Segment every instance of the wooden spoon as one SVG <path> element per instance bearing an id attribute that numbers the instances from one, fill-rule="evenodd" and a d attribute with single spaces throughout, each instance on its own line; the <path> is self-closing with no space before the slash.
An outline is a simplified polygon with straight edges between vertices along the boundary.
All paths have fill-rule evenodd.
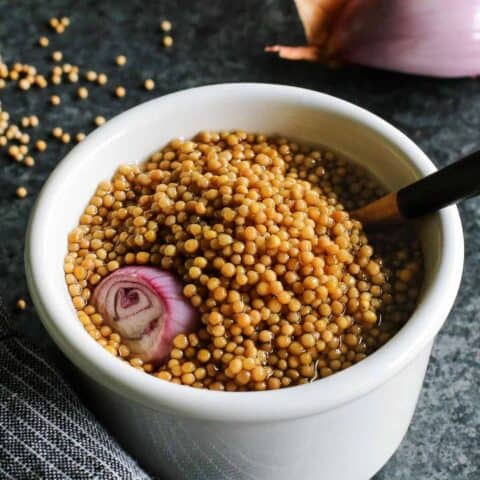
<path id="1" fill-rule="evenodd" d="M 421 217 L 457 202 L 480 193 L 480 151 L 477 151 L 458 161 L 442 169 L 395 192 L 390 193 L 379 199 L 352 212 L 351 216 L 366 224 L 396 223 Z"/>

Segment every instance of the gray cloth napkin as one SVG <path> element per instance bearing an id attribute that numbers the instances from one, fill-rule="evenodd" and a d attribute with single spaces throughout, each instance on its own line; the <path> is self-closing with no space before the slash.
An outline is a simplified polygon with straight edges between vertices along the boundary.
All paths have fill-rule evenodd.
<path id="1" fill-rule="evenodd" d="M 31 480 L 69 479 L 136 480 L 151 479 L 115 441 L 87 409 L 61 375 L 59 370 L 45 354 L 12 329 L 3 303 L 0 298 L 0 479 Z"/>

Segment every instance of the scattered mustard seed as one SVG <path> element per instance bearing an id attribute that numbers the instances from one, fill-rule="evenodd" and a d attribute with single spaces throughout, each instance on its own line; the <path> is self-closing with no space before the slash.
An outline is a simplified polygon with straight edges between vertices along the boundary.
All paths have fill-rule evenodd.
<path id="1" fill-rule="evenodd" d="M 19 80 L 18 85 L 20 89 L 25 91 L 29 89 L 30 89 L 31 84 L 29 80 L 27 78 L 23 78 Z"/>
<path id="2" fill-rule="evenodd" d="M 144 88 L 149 91 L 154 89 L 155 85 L 155 84 L 153 80 L 149 78 L 144 81 Z"/>
<path id="3" fill-rule="evenodd" d="M 161 30 L 165 32 L 169 32 L 172 28 L 172 26 L 171 22 L 167 20 L 163 20 L 160 24 L 160 26 Z"/>
<path id="4" fill-rule="evenodd" d="M 49 44 L 49 39 L 47 37 L 43 36 L 41 37 L 40 37 L 38 42 L 40 46 L 44 48 L 48 46 Z"/>
<path id="5" fill-rule="evenodd" d="M 46 88 L 48 85 L 48 83 L 46 79 L 43 75 L 36 75 L 35 78 L 35 84 L 40 88 Z"/>
<path id="6" fill-rule="evenodd" d="M 19 298 L 16 303 L 16 307 L 20 310 L 25 310 L 27 305 L 25 300 L 23 298 Z"/>
<path id="7" fill-rule="evenodd" d="M 172 46 L 173 44 L 173 38 L 169 35 L 167 35 L 163 37 L 163 43 L 164 47 L 168 48 Z"/>
<path id="8" fill-rule="evenodd" d="M 95 117 L 94 122 L 97 126 L 99 126 L 103 125 L 106 121 L 105 117 L 99 115 Z"/>
<path id="9" fill-rule="evenodd" d="M 24 162 L 25 166 L 29 167 L 33 167 L 35 164 L 34 158 L 31 156 L 26 156 L 23 162 Z"/>
<path id="10" fill-rule="evenodd" d="M 98 74 L 94 71 L 90 70 L 86 72 L 85 76 L 88 81 L 93 82 L 96 80 L 97 80 Z"/>
<path id="11" fill-rule="evenodd" d="M 53 17 L 49 19 L 49 26 L 53 28 L 54 30 L 60 24 L 58 19 L 54 17 Z"/>
<path id="12" fill-rule="evenodd" d="M 63 132 L 62 128 L 60 127 L 54 127 L 52 131 L 52 136 L 56 138 L 60 138 L 62 136 Z"/>
<path id="13" fill-rule="evenodd" d="M 123 98 L 126 94 L 126 89 L 122 86 L 117 86 L 115 89 L 115 95 L 120 98 Z"/>
<path id="14" fill-rule="evenodd" d="M 115 60 L 117 65 L 120 66 L 124 66 L 126 64 L 127 60 L 126 56 L 124 55 L 118 55 Z"/>
<path id="15" fill-rule="evenodd" d="M 55 106 L 57 106 L 61 103 L 61 99 L 60 96 L 56 95 L 52 95 L 50 98 L 50 103 Z"/>
<path id="16" fill-rule="evenodd" d="M 74 83 L 78 82 L 79 78 L 78 73 L 77 73 L 72 70 L 68 75 L 68 79 L 70 83 Z"/>
<path id="17" fill-rule="evenodd" d="M 80 99 L 86 99 L 88 96 L 88 89 L 85 87 L 81 87 L 77 89 L 77 94 Z"/>
<path id="18" fill-rule="evenodd" d="M 52 52 L 52 60 L 56 62 L 60 62 L 63 58 L 63 55 L 61 51 L 56 51 Z"/>
<path id="19" fill-rule="evenodd" d="M 47 148 L 47 144 L 44 140 L 40 139 L 36 141 L 35 146 L 38 151 L 42 152 L 46 150 Z"/>
<path id="20" fill-rule="evenodd" d="M 21 186 L 16 189 L 16 193 L 17 197 L 22 198 L 26 197 L 28 193 L 27 189 L 25 187 Z"/>
<path id="21" fill-rule="evenodd" d="M 97 79 L 97 83 L 100 85 L 105 85 L 107 83 L 108 79 L 107 75 L 103 73 L 99 73 Z"/>

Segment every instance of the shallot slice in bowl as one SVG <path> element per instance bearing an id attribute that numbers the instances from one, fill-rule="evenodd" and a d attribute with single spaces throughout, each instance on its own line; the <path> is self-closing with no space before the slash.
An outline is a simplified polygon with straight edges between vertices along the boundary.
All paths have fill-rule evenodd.
<path id="1" fill-rule="evenodd" d="M 121 335 L 123 343 L 129 348 L 132 353 L 146 361 L 158 364 L 166 360 L 172 348 L 172 341 L 175 336 L 181 333 L 189 334 L 199 328 L 199 322 L 197 313 L 182 293 L 182 284 L 169 273 L 152 267 L 140 267 L 132 266 L 122 268 L 103 279 L 94 291 L 92 302 L 96 309 L 103 317 L 105 323 Z"/>

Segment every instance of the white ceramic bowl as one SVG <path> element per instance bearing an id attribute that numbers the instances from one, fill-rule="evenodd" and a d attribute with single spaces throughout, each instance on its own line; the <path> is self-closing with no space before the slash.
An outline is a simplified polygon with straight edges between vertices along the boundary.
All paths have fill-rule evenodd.
<path id="1" fill-rule="evenodd" d="M 421 387 L 434 338 L 450 311 L 459 286 L 463 263 L 463 240 L 461 224 L 456 208 L 450 207 L 422 221 L 420 227 L 426 267 L 424 287 L 418 307 L 404 328 L 387 344 L 359 364 L 318 382 L 277 391 L 230 393 L 200 390 L 168 383 L 138 371 L 117 360 L 90 338 L 77 319 L 66 288 L 62 266 L 67 244 L 67 232 L 77 224 L 78 218 L 99 181 L 109 178 L 119 164 L 140 161 L 174 137 L 189 137 L 201 130 L 243 129 L 251 132 L 278 133 L 304 142 L 325 144 L 368 167 L 390 189 L 397 188 L 435 170 L 434 165 L 415 144 L 399 131 L 373 114 L 342 100 L 312 91 L 285 86 L 261 84 L 223 84 L 186 90 L 147 102 L 112 119 L 72 150 L 53 172 L 39 196 L 30 220 L 25 255 L 28 282 L 32 298 L 46 328 L 58 346 L 83 374 L 94 399 L 98 414 L 115 433 L 121 442 L 147 468 L 163 474 L 162 478 L 183 479 L 312 479 L 327 478 L 360 480 L 370 478 L 392 455 L 408 428 Z"/>

